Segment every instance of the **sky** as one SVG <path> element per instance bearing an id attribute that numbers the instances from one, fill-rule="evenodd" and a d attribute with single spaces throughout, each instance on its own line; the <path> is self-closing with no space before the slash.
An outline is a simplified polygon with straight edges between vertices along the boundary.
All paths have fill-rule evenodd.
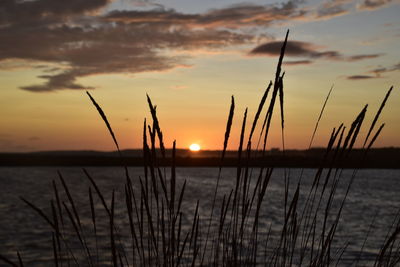
<path id="1" fill-rule="evenodd" d="M 395 86 L 378 123 L 386 124 L 375 147 L 400 147 L 400 15 L 400 0 L 259 1 L 213 0 L 113 0 L 2 0 L 0 6 L 0 152 L 20 152 L 58 150 L 115 150 L 114 146 L 105 126 L 86 94 L 88 90 L 106 113 L 122 149 L 142 147 L 143 120 L 152 121 L 146 99 L 147 93 L 155 104 L 167 147 L 171 147 L 175 139 L 179 148 L 188 148 L 190 144 L 197 143 L 204 149 L 222 149 L 231 96 L 235 97 L 235 113 L 229 149 L 237 149 L 243 114 L 247 107 L 250 124 L 265 89 L 274 76 L 280 48 L 287 30 L 290 30 L 284 63 L 285 133 L 285 147 L 293 149 L 307 149 L 319 113 L 330 88 L 334 87 L 312 146 L 321 147 L 326 146 L 331 130 L 343 123 L 349 126 L 365 104 L 369 104 L 364 128 L 360 133 L 364 136 L 388 89 Z M 282 148 L 279 111 L 275 110 L 267 148 Z"/>

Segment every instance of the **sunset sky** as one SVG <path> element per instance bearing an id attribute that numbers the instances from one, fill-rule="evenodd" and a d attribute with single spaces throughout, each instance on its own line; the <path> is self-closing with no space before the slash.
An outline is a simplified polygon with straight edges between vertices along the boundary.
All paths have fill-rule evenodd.
<path id="1" fill-rule="evenodd" d="M 286 73 L 284 82 L 286 127 L 285 131 L 286 147 L 300 149 L 307 148 L 319 112 L 330 87 L 335 84 L 313 146 L 325 146 L 331 130 L 342 122 L 348 126 L 365 104 L 369 103 L 367 122 L 361 134 L 365 134 L 387 90 L 393 85 L 394 89 L 378 123 L 387 123 L 375 147 L 400 146 L 400 0 L 380 0 L 283 1 L 185 0 L 136 1 L 132 0 L 1 0 L 0 8 L 0 152 L 17 152 L 51 150 L 113 150 L 114 146 L 103 123 L 84 91 L 89 91 L 106 112 L 122 148 L 141 148 L 143 119 L 151 119 L 146 100 L 146 92 L 156 106 L 167 148 L 176 138 L 178 147 L 187 148 L 193 143 L 197 143 L 204 149 L 221 149 L 231 95 L 235 96 L 236 106 L 232 138 L 229 149 L 237 149 L 241 121 L 245 108 L 249 107 L 249 118 L 251 122 L 266 87 L 274 77 L 281 44 L 287 29 L 291 29 L 283 68 Z M 279 113 L 276 109 L 268 148 L 281 147 L 281 135 L 279 125 Z"/>

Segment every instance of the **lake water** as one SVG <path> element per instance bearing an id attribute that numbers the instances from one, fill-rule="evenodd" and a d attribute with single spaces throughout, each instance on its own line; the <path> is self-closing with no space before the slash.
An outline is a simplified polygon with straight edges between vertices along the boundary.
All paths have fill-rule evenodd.
<path id="1" fill-rule="evenodd" d="M 57 170 L 61 171 L 70 189 L 85 223 L 90 223 L 90 210 L 88 198 L 88 191 L 89 183 L 81 169 L 77 167 L 18 167 L 1 167 L 0 172 L 0 254 L 15 260 L 16 250 L 20 251 L 23 259 L 27 266 L 35 266 L 52 265 L 53 257 L 50 229 L 40 217 L 20 200 L 19 196 L 24 197 L 49 213 L 50 209 L 49 200 L 54 198 L 51 180 L 57 180 L 60 192 L 61 186 L 58 179 Z M 349 266 L 353 260 L 357 257 L 373 218 L 376 218 L 362 255 L 362 264 L 370 265 L 382 243 L 400 207 L 400 170 L 384 169 L 385 170 L 365 169 L 359 170 L 345 205 L 336 237 L 338 246 L 348 245 L 343 256 L 343 266 Z M 208 216 L 210 208 L 218 170 L 214 168 L 177 168 L 177 183 L 179 189 L 185 179 L 188 181 L 182 209 L 184 213 L 193 214 L 195 209 L 196 201 L 200 200 L 200 216 Z M 123 234 L 129 235 L 124 218 L 125 209 L 123 196 L 125 179 L 124 169 L 117 167 L 88 167 L 87 169 L 95 179 L 97 183 L 109 202 L 112 190 L 116 189 L 116 216 Z M 282 221 L 284 188 L 283 169 L 275 169 L 272 176 L 261 211 L 260 228 L 266 228 L 271 224 L 272 234 L 279 231 Z M 236 169 L 226 168 L 222 173 L 219 192 L 228 194 L 235 183 Z M 302 199 L 310 186 L 316 170 L 312 169 L 304 169 L 301 187 L 303 193 L 300 198 Z M 336 193 L 339 199 L 344 195 L 352 170 L 344 170 Z M 301 172 L 301 169 L 288 169 L 291 183 L 290 188 L 292 194 Z M 128 168 L 134 184 L 138 185 L 138 177 L 143 175 L 143 168 Z M 100 232 L 100 236 L 106 237 L 107 233 Z M 189 224 L 190 218 L 182 222 Z M 97 202 L 97 206 L 101 209 L 101 204 Z M 253 173 L 256 178 L 257 168 Z"/>

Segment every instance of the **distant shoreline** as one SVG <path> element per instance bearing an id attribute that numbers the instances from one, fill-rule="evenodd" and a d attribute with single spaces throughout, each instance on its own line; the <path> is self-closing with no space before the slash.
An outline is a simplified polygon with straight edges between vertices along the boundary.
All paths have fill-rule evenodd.
<path id="1" fill-rule="evenodd" d="M 329 156 L 326 161 L 322 161 L 325 150 L 321 148 L 307 150 L 286 150 L 284 156 L 282 151 L 276 150 L 268 151 L 264 157 L 260 157 L 261 154 L 253 153 L 250 161 L 243 157 L 239 164 L 236 151 L 228 151 L 222 165 L 220 157 L 221 151 L 203 151 L 194 153 L 186 150 L 177 150 L 175 162 L 175 165 L 181 167 L 217 167 L 221 166 L 228 167 L 246 166 L 255 167 L 276 167 L 311 168 L 324 167 L 363 168 L 400 169 L 400 148 L 385 148 L 371 149 L 363 161 L 364 153 L 362 150 L 356 149 L 348 156 L 343 155 L 342 159 L 331 165 Z M 0 153 L 0 166 L 125 166 L 143 166 L 145 162 L 143 158 L 141 150 L 128 150 L 122 152 L 123 158 L 119 157 L 117 152 L 76 151 L 56 151 L 42 152 L 20 153 Z M 160 154 L 158 161 L 159 166 L 170 166 L 172 163 L 171 156 L 171 151 L 167 149 L 165 158 Z"/>

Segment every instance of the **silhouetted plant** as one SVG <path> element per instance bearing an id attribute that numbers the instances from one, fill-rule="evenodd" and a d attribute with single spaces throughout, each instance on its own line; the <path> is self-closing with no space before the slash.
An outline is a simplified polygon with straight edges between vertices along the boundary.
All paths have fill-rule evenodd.
<path id="1" fill-rule="evenodd" d="M 340 264 L 346 245 L 335 251 L 332 247 L 346 200 L 358 169 L 353 172 L 344 196 L 338 197 L 336 190 L 342 175 L 342 169 L 335 165 L 349 156 L 359 135 L 368 106 L 362 109 L 347 131 L 343 124 L 333 129 L 320 166 L 316 169 L 312 184 L 304 201 L 300 199 L 302 171 L 294 191 L 289 189 L 291 176 L 284 172 L 284 204 L 282 208 L 283 222 L 277 239 L 272 236 L 271 230 L 260 229 L 260 212 L 265 202 L 270 179 L 274 169 L 269 167 L 250 168 L 248 163 L 250 159 L 260 153 L 264 156 L 275 104 L 279 95 L 282 138 L 284 155 L 284 108 L 283 87 L 284 75 L 281 71 L 288 35 L 283 43 L 277 67 L 274 82 L 270 82 L 262 97 L 248 135 L 247 146 L 243 149 L 246 132 L 247 108 L 244 113 L 238 150 L 237 168 L 234 186 L 228 194 L 218 195 L 221 172 L 234 118 L 235 104 L 233 95 L 228 117 L 220 165 L 212 200 L 211 210 L 201 215 L 198 200 L 193 215 L 181 209 L 185 195 L 186 181 L 178 188 L 176 178 L 175 153 L 175 141 L 173 145 L 171 166 L 167 169 L 159 166 L 157 151 L 161 151 L 161 157 L 166 157 L 162 132 L 155 107 L 148 95 L 147 98 L 153 123 L 144 122 L 143 138 L 144 176 L 132 179 L 125 166 L 126 182 L 124 188 L 125 205 L 126 209 L 125 218 L 129 226 L 131 252 L 122 240 L 120 226 L 115 219 L 115 191 L 112 192 L 111 202 L 107 204 L 106 198 L 88 171 L 84 169 L 84 174 L 90 182 L 88 194 L 91 227 L 83 226 L 80 213 L 67 184 L 59 172 L 59 182 L 53 181 L 55 200 L 50 201 L 52 215 L 46 215 L 44 211 L 25 198 L 20 198 L 41 216 L 52 230 L 52 243 L 55 266 L 75 265 L 96 266 L 102 265 L 125 266 L 268 266 L 327 266 L 333 264 Z M 399 234 L 400 230 L 400 216 L 397 216 L 376 258 L 374 266 L 394 266 L 400 262 Z M 391 92 L 390 88 L 369 129 L 363 145 L 366 155 L 382 130 L 384 124 L 373 134 L 374 127 Z M 108 220 L 109 242 L 107 248 L 99 248 L 99 220 L 104 220 L 95 204 L 100 202 Z M 120 155 L 119 145 L 106 115 L 91 95 L 87 93 L 106 125 Z M 270 91 L 271 97 L 258 137 L 256 149 L 252 149 L 253 137 Z M 332 87 L 319 114 L 310 142 L 310 149 Z M 13 266 L 24 266 L 18 252 L 18 264 L 0 255 L 0 261 Z M 66 201 L 61 198 L 58 189 L 60 182 L 67 197 Z M 187 228 L 182 225 L 184 216 L 190 220 Z M 364 246 L 354 264 L 359 264 Z M 156 136 L 161 149 L 157 149 Z M 80 249 L 75 248 L 77 238 Z M 372 133 L 372 139 L 367 143 Z"/>

